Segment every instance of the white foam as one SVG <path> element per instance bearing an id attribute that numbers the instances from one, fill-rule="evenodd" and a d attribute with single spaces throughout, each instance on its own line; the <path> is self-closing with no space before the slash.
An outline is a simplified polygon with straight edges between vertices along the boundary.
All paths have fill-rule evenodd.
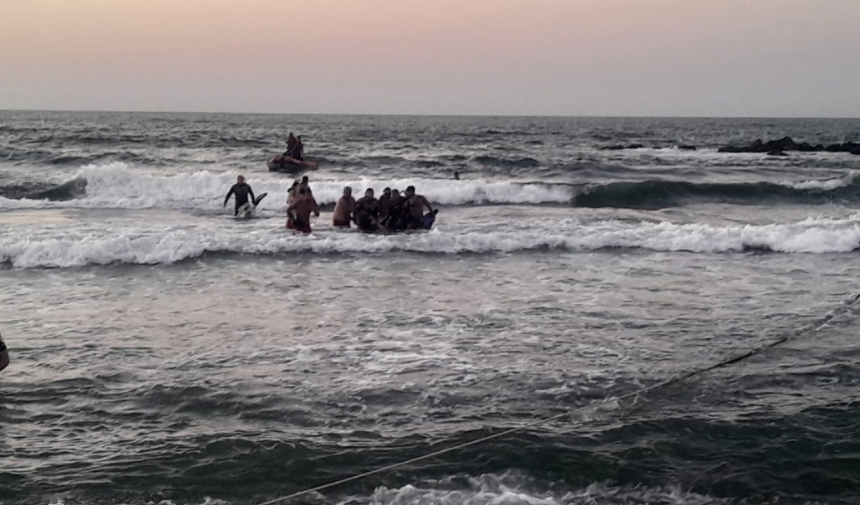
<path id="1" fill-rule="evenodd" d="M 821 180 L 812 180 L 790 183 L 792 182 L 785 182 L 781 184 L 794 188 L 802 190 L 809 189 L 818 189 L 828 191 L 843 187 L 849 186 L 853 183 L 854 175 L 852 174 L 846 175 L 848 176 L 833 179 Z"/>
<path id="2" fill-rule="evenodd" d="M 398 235 L 372 235 L 335 231 L 322 224 L 311 236 L 293 236 L 283 228 L 280 220 L 262 219 L 255 223 L 239 224 L 235 221 L 209 218 L 182 225 L 153 224 L 129 226 L 129 220 L 114 222 L 93 222 L 72 227 L 65 225 L 33 225 L 6 227 L 0 232 L 0 260 L 19 268 L 48 267 L 69 267 L 117 263 L 140 264 L 169 264 L 214 252 L 266 255 L 365 253 L 371 254 L 395 251 L 448 254 L 473 253 L 509 253 L 532 250 L 586 251 L 604 248 L 638 248 L 656 251 L 684 251 L 700 253 L 738 252 L 753 247 L 788 253 L 830 253 L 849 252 L 860 246 L 860 218 L 856 215 L 847 219 L 811 219 L 789 224 L 721 226 L 646 222 L 557 220 L 536 218 L 521 219 L 514 226 L 499 220 L 495 223 L 443 223 L 429 233 Z"/>
<path id="3" fill-rule="evenodd" d="M 150 208 L 187 209 L 191 208 L 212 209 L 220 207 L 229 188 L 235 181 L 235 174 L 202 171 L 169 175 L 147 173 L 120 162 L 99 165 L 89 165 L 80 170 L 76 176 L 87 180 L 86 196 L 69 201 L 19 200 L 0 199 L 0 209 L 41 208 L 106 208 L 139 209 Z M 386 186 L 402 190 L 411 185 L 432 202 L 443 205 L 479 204 L 565 203 L 571 200 L 573 193 L 569 187 L 509 182 L 493 182 L 481 180 L 461 181 L 417 178 L 385 179 L 362 178 L 343 180 L 311 180 L 311 187 L 319 204 L 334 204 L 341 195 L 345 186 L 352 186 L 354 196 L 361 196 L 367 188 L 376 189 L 377 197 Z M 269 193 L 265 205 L 270 208 L 283 208 L 293 179 L 277 174 L 245 174 L 256 194 Z"/>
<path id="4" fill-rule="evenodd" d="M 557 491 L 541 491 L 536 488 L 534 480 L 522 476 L 515 472 L 509 472 L 501 475 L 487 474 L 469 478 L 466 485 L 460 480 L 449 479 L 437 481 L 424 480 L 421 485 L 409 485 L 391 489 L 383 486 L 375 489 L 369 501 L 378 505 L 422 505 L 426 504 L 457 505 L 592 505 L 597 503 L 611 505 L 655 503 L 678 505 L 713 505 L 726 503 L 730 501 L 686 491 L 678 487 L 614 486 L 602 483 L 595 483 L 585 488 L 561 493 Z M 364 502 L 361 497 L 353 496 L 341 503 Z"/>

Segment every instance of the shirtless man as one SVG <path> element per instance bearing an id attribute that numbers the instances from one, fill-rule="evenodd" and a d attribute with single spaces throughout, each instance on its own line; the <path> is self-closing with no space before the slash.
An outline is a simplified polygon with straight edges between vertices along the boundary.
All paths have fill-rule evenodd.
<path id="1" fill-rule="evenodd" d="M 7 367 L 9 363 L 9 357 L 7 348 L 5 344 L 2 339 L 2 336 L 0 336 L 0 372 Z"/>
<path id="2" fill-rule="evenodd" d="M 351 195 L 352 191 L 350 186 L 346 186 L 343 191 L 343 196 L 338 200 L 333 213 L 333 226 L 335 227 L 350 228 L 350 222 L 353 217 L 356 201 Z"/>
<path id="3" fill-rule="evenodd" d="M 372 188 L 368 188 L 365 193 L 365 196 L 356 202 L 354 212 L 355 222 L 360 230 L 366 232 L 373 232 L 379 230 L 379 203 L 374 197 L 374 192 Z"/>
<path id="4" fill-rule="evenodd" d="M 410 186 L 406 188 L 405 195 L 409 205 L 409 210 L 411 214 L 408 225 L 409 229 L 422 228 L 422 218 L 424 215 L 424 210 L 425 206 L 432 214 L 433 209 L 428 200 L 422 195 L 416 195 L 414 186 Z"/>
<path id="5" fill-rule="evenodd" d="M 288 208 L 294 203 L 295 203 L 298 197 L 298 189 L 300 184 L 300 180 L 295 180 L 292 185 L 288 191 L 287 197 L 286 204 Z M 288 218 L 286 224 L 286 229 L 293 229 L 294 227 L 293 219 L 292 214 L 288 212 Z"/>
<path id="6" fill-rule="evenodd" d="M 319 207 L 313 196 L 309 194 L 305 188 L 300 186 L 298 189 L 298 195 L 296 200 L 293 204 L 289 206 L 287 210 L 292 219 L 294 234 L 310 234 L 312 231 L 310 224 L 310 214 L 313 212 L 316 217 L 320 216 Z"/>

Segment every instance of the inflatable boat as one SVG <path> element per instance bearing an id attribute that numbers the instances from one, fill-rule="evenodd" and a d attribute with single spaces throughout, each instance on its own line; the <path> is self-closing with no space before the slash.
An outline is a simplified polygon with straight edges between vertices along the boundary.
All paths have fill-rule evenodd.
<path id="1" fill-rule="evenodd" d="M 316 163 L 311 161 L 301 160 L 287 156 L 279 155 L 272 158 L 266 163 L 269 171 L 281 172 L 294 174 L 309 170 L 316 170 L 318 167 Z"/>

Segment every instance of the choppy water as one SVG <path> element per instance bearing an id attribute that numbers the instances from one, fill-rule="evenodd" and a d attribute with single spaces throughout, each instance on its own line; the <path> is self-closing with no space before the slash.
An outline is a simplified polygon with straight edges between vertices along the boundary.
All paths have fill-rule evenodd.
<path id="1" fill-rule="evenodd" d="M 800 142 L 860 141 L 860 121 L 381 117 L 1 112 L 0 134 L 0 326 L 13 362 L 0 376 L 0 502 L 21 504 L 208 503 L 255 504 L 470 441 L 659 384 L 691 368 L 706 366 L 789 336 L 788 342 L 735 364 L 630 398 L 302 497 L 298 502 L 322 504 L 487 505 L 855 503 L 860 500 L 859 303 L 860 187 L 854 180 L 860 157 L 842 153 L 792 153 L 789 157 L 717 153 L 721 145 L 790 135 Z M 417 235 L 377 236 L 333 230 L 325 210 L 310 237 L 293 237 L 282 228 L 289 176 L 266 172 L 265 160 L 280 151 L 287 131 L 299 133 L 320 170 L 310 174 L 315 196 L 329 208 L 347 183 L 355 189 L 415 186 L 441 209 L 434 231 Z M 257 192 L 269 192 L 256 220 L 235 221 L 221 209 L 221 198 L 239 171 Z"/>

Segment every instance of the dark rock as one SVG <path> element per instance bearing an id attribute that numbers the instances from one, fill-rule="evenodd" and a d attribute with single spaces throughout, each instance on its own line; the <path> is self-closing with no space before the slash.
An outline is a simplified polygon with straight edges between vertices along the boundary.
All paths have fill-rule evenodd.
<path id="1" fill-rule="evenodd" d="M 819 152 L 823 151 L 832 152 L 846 152 L 854 154 L 860 154 L 860 144 L 852 142 L 847 142 L 840 144 L 832 144 L 825 146 L 821 144 L 812 145 L 806 142 L 798 143 L 787 136 L 780 139 L 764 142 L 758 139 L 747 146 L 728 145 L 718 149 L 718 152 L 735 153 L 766 153 L 773 156 L 786 151 L 813 152 Z"/>

